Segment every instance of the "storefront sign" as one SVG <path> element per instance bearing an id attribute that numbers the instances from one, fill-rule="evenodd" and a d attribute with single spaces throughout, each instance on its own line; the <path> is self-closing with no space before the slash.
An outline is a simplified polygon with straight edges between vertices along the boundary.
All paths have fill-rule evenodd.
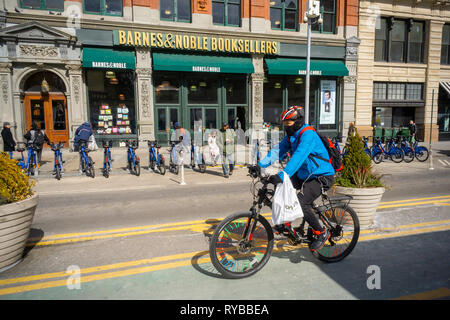
<path id="1" fill-rule="evenodd" d="M 237 53 L 258 53 L 270 55 L 278 55 L 280 46 L 279 42 L 267 40 L 253 40 L 237 38 L 229 38 L 202 36 L 184 35 L 169 33 L 161 33 L 134 31 L 114 30 L 113 35 L 114 41 L 114 45 L 119 46 L 144 47 L 172 49 L 179 50 L 190 50 L 212 52 Z"/>
<path id="2" fill-rule="evenodd" d="M 320 124 L 335 124 L 335 120 L 336 92 L 336 81 L 332 80 L 323 80 L 319 83 L 321 83 L 321 96 L 320 119 Z"/>
<path id="3" fill-rule="evenodd" d="M 322 74 L 322 70 L 310 70 L 310 75 L 315 76 L 321 76 Z M 306 70 L 299 70 L 298 73 L 300 75 L 306 75 Z"/>

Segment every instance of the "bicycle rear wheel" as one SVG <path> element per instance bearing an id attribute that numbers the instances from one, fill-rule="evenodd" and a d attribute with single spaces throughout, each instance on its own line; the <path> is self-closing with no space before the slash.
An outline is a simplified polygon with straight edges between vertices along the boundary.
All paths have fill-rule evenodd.
<path id="1" fill-rule="evenodd" d="M 134 166 L 134 174 L 137 176 L 141 175 L 140 174 L 140 163 L 138 162 L 136 162 Z"/>
<path id="2" fill-rule="evenodd" d="M 411 148 L 407 148 L 403 150 L 404 152 L 404 161 L 407 163 L 409 163 L 413 161 L 415 156 L 413 150 Z"/>
<path id="3" fill-rule="evenodd" d="M 59 164 L 56 164 L 55 167 L 55 176 L 57 180 L 60 180 L 61 178 L 61 173 Z"/>
<path id="4" fill-rule="evenodd" d="M 225 277 L 237 279 L 252 275 L 262 269 L 269 259 L 273 250 L 274 240 L 272 229 L 267 220 L 260 215 L 256 221 L 252 218 L 252 212 L 245 212 L 231 215 L 223 220 L 216 228 L 210 240 L 210 255 L 213 266 Z M 254 225 L 253 232 L 250 236 L 248 242 L 245 238 L 246 230 Z"/>
<path id="5" fill-rule="evenodd" d="M 321 249 L 314 251 L 310 249 L 313 255 L 319 259 L 326 262 L 336 262 L 340 261 L 350 254 L 356 245 L 359 237 L 360 229 L 359 220 L 355 211 L 344 203 L 339 203 L 330 208 L 323 213 L 327 221 L 332 226 L 329 228 L 327 223 L 323 222 L 330 232 L 330 238 Z"/>
<path id="6" fill-rule="evenodd" d="M 87 169 L 89 173 L 88 174 L 90 177 L 95 178 L 95 172 L 94 163 L 91 157 L 89 155 L 88 160 L 88 167 Z"/>

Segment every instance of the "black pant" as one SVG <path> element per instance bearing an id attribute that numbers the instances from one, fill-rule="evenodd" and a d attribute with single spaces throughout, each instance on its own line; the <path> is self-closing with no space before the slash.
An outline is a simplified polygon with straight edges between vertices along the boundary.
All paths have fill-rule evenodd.
<path id="1" fill-rule="evenodd" d="M 321 194 L 323 185 L 324 190 L 331 188 L 334 182 L 334 176 L 321 176 L 317 178 L 312 179 L 305 182 L 297 177 L 295 174 L 291 179 L 294 189 L 301 191 L 297 195 L 302 208 L 304 214 L 304 218 L 312 228 L 313 230 L 320 231 L 322 230 L 322 227 L 312 208 L 313 203 Z M 303 185 L 303 191 L 301 189 Z"/>

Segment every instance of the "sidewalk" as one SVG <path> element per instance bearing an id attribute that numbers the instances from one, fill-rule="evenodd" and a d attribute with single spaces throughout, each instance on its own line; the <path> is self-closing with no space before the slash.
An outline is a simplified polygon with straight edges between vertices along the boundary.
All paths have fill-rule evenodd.
<path id="1" fill-rule="evenodd" d="M 373 163 L 374 169 L 381 174 L 389 174 L 395 171 L 396 173 L 405 172 L 411 172 L 419 170 L 428 170 L 430 167 L 430 159 L 424 162 L 419 162 L 416 159 L 410 163 L 403 162 L 398 164 L 386 159 L 380 164 Z M 433 167 L 446 167 L 450 168 L 450 140 L 432 143 L 432 149 Z M 131 175 L 126 171 L 127 161 L 127 149 L 123 147 L 111 148 L 112 159 L 113 159 L 111 176 L 116 176 Z M 79 156 L 78 152 L 70 152 L 68 148 L 62 149 L 63 155 L 65 172 L 64 177 L 78 177 Z M 53 178 L 53 150 L 46 148 L 42 154 L 42 161 L 39 173 L 39 180 Z M 149 163 L 149 155 L 147 146 L 143 146 L 135 151 L 140 158 L 141 164 L 141 177 L 150 174 L 161 176 L 147 170 Z M 100 148 L 96 151 L 88 153 L 95 161 L 96 175 L 102 178 L 101 170 L 103 163 L 103 149 Z M 241 153 L 239 158 L 243 160 L 237 164 L 249 163 L 252 156 L 253 147 L 247 146 Z M 215 167 L 208 166 L 206 175 L 213 173 L 216 179 L 218 178 L 223 179 L 221 166 L 220 164 Z M 203 175 L 185 166 L 185 172 L 186 176 L 195 175 L 190 178 L 195 180 Z M 168 167 L 170 157 L 169 154 L 169 147 L 163 147 L 159 150 L 165 158 L 166 167 Z M 165 181 L 170 177 L 178 180 L 181 179 L 167 170 Z M 267 148 L 261 147 L 261 158 L 267 153 Z M 19 154 L 16 152 L 13 157 L 17 158 Z M 429 144 L 420 143 L 428 148 Z M 204 153 L 208 149 L 204 147 Z M 188 160 L 184 164 L 191 163 Z M 190 154 L 187 158 L 190 159 Z"/>

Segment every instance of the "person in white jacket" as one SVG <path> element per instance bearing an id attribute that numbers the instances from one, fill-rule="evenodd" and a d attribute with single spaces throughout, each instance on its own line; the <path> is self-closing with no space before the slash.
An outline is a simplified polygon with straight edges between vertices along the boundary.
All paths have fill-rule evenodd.
<path id="1" fill-rule="evenodd" d="M 218 146 L 216 141 L 216 137 L 217 133 L 216 130 L 212 130 L 208 139 L 209 153 L 210 151 L 211 161 L 213 162 L 213 166 L 217 165 L 217 161 L 220 156 L 220 150 Z"/>

